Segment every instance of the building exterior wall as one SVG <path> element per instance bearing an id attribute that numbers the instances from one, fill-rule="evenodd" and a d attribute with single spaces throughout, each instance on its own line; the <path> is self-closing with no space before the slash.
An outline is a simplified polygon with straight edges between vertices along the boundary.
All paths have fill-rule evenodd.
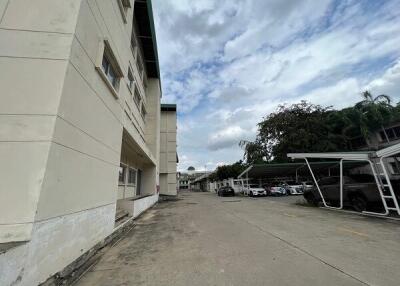
<path id="1" fill-rule="evenodd" d="M 358 151 L 377 150 L 386 148 L 394 145 L 400 143 L 400 126 L 399 122 L 394 122 L 388 125 L 369 134 L 366 140 L 362 140 L 363 144 L 359 147 L 355 149 Z M 400 156 L 395 157 L 384 158 L 384 162 L 385 168 L 391 180 L 400 180 Z M 361 167 L 353 169 L 353 173 L 372 174 L 372 170 L 370 166 L 366 165 L 365 167 Z M 371 160 L 375 163 L 379 163 L 379 159 L 374 158 Z M 378 173 L 383 173 L 382 168 L 378 165 Z"/>
<path id="2" fill-rule="evenodd" d="M 124 197 L 119 197 L 118 174 L 121 161 L 125 161 L 142 171 L 141 189 L 147 198 L 134 201 L 131 213 L 134 218 L 158 200 L 157 192 L 160 139 L 160 83 L 158 78 L 148 78 L 140 72 L 137 63 L 142 54 L 140 43 L 137 48 L 131 48 L 131 33 L 133 28 L 134 5 L 123 13 L 117 1 L 99 0 L 14 0 L 0 2 L 0 62 L 0 175 L 0 197 L 5 199 L 0 199 L 0 243 L 22 243 L 0 254 L 0 285 L 37 285 L 62 269 L 111 233 L 115 225 L 114 220 L 119 200 L 130 199 L 137 195 L 133 192 L 124 193 Z M 114 89 L 101 70 L 104 49 L 112 50 L 114 68 L 119 72 L 119 87 Z M 132 73 L 141 99 L 139 103 L 134 100 L 135 90 L 129 87 L 128 70 Z M 132 152 L 122 151 L 124 146 Z"/>
<path id="3" fill-rule="evenodd" d="M 176 105 L 175 110 L 164 109 L 161 105 L 161 118 L 160 122 L 161 126 L 160 133 L 160 194 L 165 195 L 177 195 L 177 144 L 176 140 L 177 134 L 177 128 Z"/>

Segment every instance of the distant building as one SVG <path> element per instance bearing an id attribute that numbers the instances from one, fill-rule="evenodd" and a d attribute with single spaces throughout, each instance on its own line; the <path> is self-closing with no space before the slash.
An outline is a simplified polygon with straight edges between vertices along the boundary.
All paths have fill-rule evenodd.
<path id="1" fill-rule="evenodd" d="M 186 172 L 181 172 L 179 178 L 179 189 L 182 190 L 190 189 L 191 190 L 198 191 L 202 189 L 196 180 L 197 179 L 207 174 L 209 175 L 212 172 L 200 171 L 195 171 L 194 168 Z"/>
<path id="2" fill-rule="evenodd" d="M 185 190 L 189 189 L 190 183 L 190 179 L 189 174 L 185 173 L 180 173 L 179 177 L 178 181 L 179 179 L 178 189 L 181 190 Z"/>
<path id="3" fill-rule="evenodd" d="M 201 191 L 205 192 L 212 191 L 210 186 L 210 182 L 209 177 L 212 173 L 213 172 L 202 172 L 204 173 L 192 179 L 191 186 L 193 190 L 197 191 Z"/>
<path id="4" fill-rule="evenodd" d="M 379 150 L 400 143 L 400 122 L 394 122 L 386 126 L 375 131 L 370 133 L 369 136 L 365 139 L 361 137 L 354 138 L 351 142 L 353 149 L 358 151 L 375 150 Z M 389 173 L 390 179 L 400 179 L 400 157 L 390 157 L 385 160 L 386 164 L 386 169 Z"/>

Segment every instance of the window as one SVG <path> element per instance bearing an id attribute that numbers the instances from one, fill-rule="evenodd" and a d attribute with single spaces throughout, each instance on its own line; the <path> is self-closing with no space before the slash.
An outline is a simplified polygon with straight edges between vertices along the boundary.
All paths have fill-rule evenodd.
<path id="1" fill-rule="evenodd" d="M 395 126 L 397 127 L 388 128 L 383 131 L 383 130 L 379 132 L 380 137 L 382 142 L 386 142 L 388 137 L 389 141 L 392 141 L 400 139 L 400 126 Z M 387 134 L 387 139 L 386 137 Z M 386 136 L 385 134 L 386 132 Z"/>
<path id="2" fill-rule="evenodd" d="M 115 98 L 119 98 L 118 92 L 120 84 L 121 78 L 123 78 L 124 74 L 111 48 L 109 41 L 106 39 L 100 42 L 99 51 L 95 65 L 97 70 L 104 81 L 105 82 Z"/>
<path id="3" fill-rule="evenodd" d="M 128 177 L 128 184 L 135 185 L 136 183 L 136 171 L 135 169 L 129 168 Z"/>
<path id="4" fill-rule="evenodd" d="M 137 60 L 137 65 L 139 74 L 142 80 L 143 80 L 144 72 L 144 68 L 143 61 L 141 56 L 139 56 Z"/>
<path id="5" fill-rule="evenodd" d="M 137 175 L 137 179 L 136 190 L 136 194 L 137 196 L 141 195 L 141 185 L 142 171 L 139 169 L 138 168 Z"/>
<path id="6" fill-rule="evenodd" d="M 138 88 L 135 86 L 134 96 L 134 100 L 138 107 L 140 106 L 141 98 Z"/>
<path id="7" fill-rule="evenodd" d="M 128 71 L 128 86 L 131 92 L 133 91 L 135 83 L 133 75 L 131 68 L 129 68 Z"/>
<path id="8" fill-rule="evenodd" d="M 400 174 L 400 166 L 394 162 L 392 162 L 391 161 L 390 166 L 392 170 L 392 174 Z"/>
<path id="9" fill-rule="evenodd" d="M 102 63 L 102 69 L 107 78 L 114 88 L 117 90 L 118 88 L 119 79 L 117 78 L 116 73 L 113 67 L 110 62 L 109 58 L 106 53 L 104 53 Z"/>
<path id="10" fill-rule="evenodd" d="M 122 165 L 120 165 L 119 170 L 119 183 L 121 184 L 125 184 L 125 179 L 126 175 L 125 177 L 126 171 L 126 167 Z"/>
<path id="11" fill-rule="evenodd" d="M 124 23 L 127 23 L 127 16 L 129 8 L 131 8 L 131 0 L 117 0 L 119 8 L 120 8 L 121 13 Z"/>
<path id="12" fill-rule="evenodd" d="M 387 129 L 385 130 L 388 136 L 389 140 L 394 140 L 396 138 L 393 128 L 389 128 L 391 129 Z"/>
<path id="13" fill-rule="evenodd" d="M 136 58 L 137 44 L 136 36 L 134 32 L 132 30 L 131 39 L 131 46 L 134 57 L 135 58 Z"/>
<path id="14" fill-rule="evenodd" d="M 141 110 L 141 114 L 143 118 L 143 120 L 146 116 L 147 112 L 144 105 L 142 104 Z"/>

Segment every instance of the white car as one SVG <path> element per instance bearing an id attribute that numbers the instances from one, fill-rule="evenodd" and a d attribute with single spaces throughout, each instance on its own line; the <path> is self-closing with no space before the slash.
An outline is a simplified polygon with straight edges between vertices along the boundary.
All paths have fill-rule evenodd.
<path id="1" fill-rule="evenodd" d="M 267 194 L 273 196 L 283 196 L 287 194 L 287 192 L 285 188 L 281 187 L 269 187 L 267 191 Z"/>
<path id="2" fill-rule="evenodd" d="M 251 185 L 244 188 L 244 194 L 250 196 L 250 197 L 257 196 L 266 196 L 267 194 L 265 189 L 256 185 Z"/>
<path id="3" fill-rule="evenodd" d="M 302 182 L 303 190 L 306 191 L 304 190 L 309 190 L 313 188 L 314 187 L 314 183 L 310 181 L 304 181 L 306 182 Z"/>
<path id="4" fill-rule="evenodd" d="M 304 192 L 304 187 L 302 184 L 292 181 L 282 182 L 281 186 L 286 189 L 288 195 L 302 195 Z"/>

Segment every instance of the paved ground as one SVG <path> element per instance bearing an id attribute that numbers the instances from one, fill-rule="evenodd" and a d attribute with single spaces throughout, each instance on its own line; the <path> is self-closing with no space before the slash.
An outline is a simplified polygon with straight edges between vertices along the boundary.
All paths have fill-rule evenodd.
<path id="1" fill-rule="evenodd" d="M 294 203 L 298 198 L 250 198 L 246 197 L 222 198 L 210 193 L 182 193 L 179 201 L 160 203 L 139 219 L 136 227 L 123 239 L 106 253 L 98 264 L 82 278 L 78 285 L 174 285 L 178 286 L 215 285 L 294 285 L 299 286 L 326 285 L 391 285 L 396 286 L 400 285 L 400 223 L 298 205 Z"/>

